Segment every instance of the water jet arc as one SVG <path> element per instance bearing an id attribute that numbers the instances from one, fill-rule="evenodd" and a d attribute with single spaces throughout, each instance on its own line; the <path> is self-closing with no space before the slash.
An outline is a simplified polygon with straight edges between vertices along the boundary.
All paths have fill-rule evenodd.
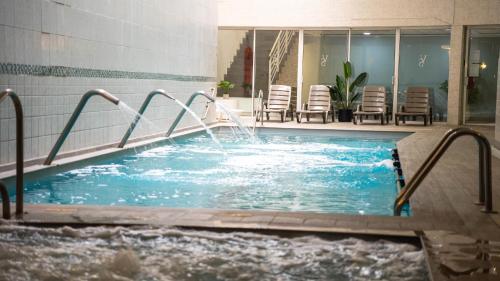
<path id="1" fill-rule="evenodd" d="M 94 96 L 100 96 L 116 105 L 119 105 L 120 100 L 106 91 L 101 89 L 94 89 L 96 90 L 91 90 L 85 93 L 82 97 L 65 127 L 61 133 L 59 137 L 54 146 L 45 160 L 44 165 L 50 165 L 54 159 L 64 142 L 75 123 L 84 107 L 89 99 Z"/>
<path id="2" fill-rule="evenodd" d="M 215 103 L 215 99 L 203 91 L 198 91 L 191 95 L 189 99 L 186 102 L 184 106 L 189 107 L 197 96 L 202 96 L 209 100 L 210 101 Z M 166 134 L 166 137 L 170 137 L 170 136 L 174 130 L 185 114 L 187 110 L 183 108 L 174 121 L 169 129 Z"/>
<path id="3" fill-rule="evenodd" d="M 129 127 L 118 146 L 118 148 L 123 148 L 131 135 L 137 124 L 140 120 L 147 107 L 154 96 L 159 95 L 160 95 L 175 101 L 175 98 L 174 98 L 169 94 L 165 92 L 166 91 L 162 89 L 158 89 L 149 93 L 148 95 L 141 106 L 137 114 L 132 122 Z"/>

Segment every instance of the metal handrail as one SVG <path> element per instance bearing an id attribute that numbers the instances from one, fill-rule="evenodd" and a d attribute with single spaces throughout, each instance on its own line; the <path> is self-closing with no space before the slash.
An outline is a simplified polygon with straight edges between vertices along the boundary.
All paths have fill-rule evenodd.
<path id="1" fill-rule="evenodd" d="M 148 95 L 141 106 L 137 114 L 127 130 L 118 146 L 118 148 L 123 148 L 131 135 L 137 124 L 140 120 L 147 107 L 154 96 L 159 95 L 163 96 L 172 100 L 176 100 L 171 95 L 167 93 L 162 89 L 158 89 L 149 93 Z"/>
<path id="2" fill-rule="evenodd" d="M 44 165 L 50 165 L 63 144 L 69 133 L 75 123 L 88 100 L 93 96 L 97 95 L 102 97 L 107 100 L 117 105 L 119 104 L 120 100 L 106 91 L 101 89 L 97 89 L 95 90 L 91 90 L 84 94 L 81 99 L 74 111 L 68 122 L 63 130 L 60 135 L 54 146 L 45 160 Z"/>
<path id="3" fill-rule="evenodd" d="M 190 106 L 196 97 L 201 95 L 208 99 L 210 101 L 215 103 L 215 99 L 203 91 L 199 91 L 192 94 L 185 104 L 186 107 L 190 107 Z M 178 115 L 167 132 L 165 137 L 169 137 L 172 133 L 186 112 L 186 108 L 183 108 Z"/>
<path id="4" fill-rule="evenodd" d="M 209 107 L 212 102 L 213 101 L 207 101 L 205 107 L 205 112 L 202 118 L 201 119 L 201 120 L 205 120 L 207 118 L 209 110 Z M 211 88 L 210 90 L 211 92 L 210 96 L 211 95 L 215 100 L 216 94 L 215 88 Z"/>
<path id="5" fill-rule="evenodd" d="M 2 210 L 3 218 L 8 220 L 9 219 L 11 218 L 10 209 L 10 201 L 6 185 L 2 182 L 0 180 L 0 195 L 2 198 Z"/>
<path id="6" fill-rule="evenodd" d="M 488 140 L 480 133 L 468 128 L 461 127 L 447 131 L 443 137 L 414 175 L 408 182 L 404 189 L 398 194 L 394 204 L 394 215 L 400 216 L 402 208 L 409 200 L 412 195 L 427 175 L 453 142 L 459 137 L 468 135 L 474 137 L 479 146 L 479 200 L 476 204 L 484 205 L 483 212 L 489 213 L 493 210 L 492 201 L 492 190 L 491 167 L 491 148 Z"/>
<path id="7" fill-rule="evenodd" d="M 269 54 L 268 72 L 269 86 L 273 83 L 279 70 L 281 63 L 288 51 L 288 48 L 296 32 L 292 30 L 284 30 L 286 31 L 281 30 L 278 34 Z"/>
<path id="8" fill-rule="evenodd" d="M 16 216 L 22 217 L 23 213 L 23 194 L 24 190 L 23 188 L 24 170 L 24 146 L 23 111 L 21 102 L 18 96 L 14 91 L 10 89 L 6 89 L 0 93 L 0 104 L 6 97 L 10 97 L 12 101 L 15 108 L 16 116 Z"/>
<path id="9" fill-rule="evenodd" d="M 263 91 L 261 90 L 259 90 L 258 99 L 259 106 L 259 110 L 257 110 L 255 115 L 253 127 L 253 133 L 255 133 L 255 132 L 257 121 L 259 118 L 259 114 L 263 115 L 262 114 L 261 111 L 263 111 Z"/>

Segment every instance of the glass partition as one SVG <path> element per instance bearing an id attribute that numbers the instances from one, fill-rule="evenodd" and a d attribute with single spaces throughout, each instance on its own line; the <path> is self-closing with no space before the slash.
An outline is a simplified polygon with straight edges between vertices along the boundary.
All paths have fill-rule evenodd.
<path id="1" fill-rule="evenodd" d="M 268 85 L 273 84 L 288 85 L 292 87 L 292 105 L 295 106 L 296 96 L 298 57 L 299 31 L 293 30 L 256 30 L 256 47 L 255 58 L 256 62 L 255 79 L 255 91 L 257 95 L 259 90 L 263 90 L 265 98 L 267 98 L 268 89 Z"/>
<path id="2" fill-rule="evenodd" d="M 400 45 L 400 53 L 398 97 L 398 105 L 404 104 L 405 98 L 406 89 L 411 86 L 426 87 L 430 89 L 430 104 L 433 110 L 433 120 L 446 121 L 447 117 L 448 83 L 448 78 L 450 39 L 449 30 L 445 29 L 438 30 L 401 30 Z"/>
<path id="3" fill-rule="evenodd" d="M 251 97 L 253 65 L 253 30 L 230 29 L 226 30 L 223 29 L 218 31 L 217 62 L 217 82 L 224 80 L 228 81 L 234 84 L 234 88 L 228 91 L 231 97 Z M 222 95 L 223 91 L 218 88 L 218 95 Z"/>
<path id="4" fill-rule="evenodd" d="M 351 33 L 351 47 L 350 58 L 353 68 L 353 77 L 356 77 L 359 73 L 366 72 L 368 73 L 366 85 L 370 85 L 385 86 L 387 94 L 387 103 L 390 111 L 392 108 L 392 92 L 394 69 L 395 45 L 395 30 L 353 30 Z"/>
<path id="5" fill-rule="evenodd" d="M 318 84 L 329 85 L 334 84 L 336 75 L 343 75 L 343 64 L 347 59 L 348 30 L 343 31 L 304 31 L 303 66 L 302 72 L 303 76 L 302 93 L 302 103 L 307 102 L 309 93 L 310 86 Z"/>
<path id="6" fill-rule="evenodd" d="M 495 122 L 496 103 L 497 95 L 497 78 L 500 47 L 500 28 L 471 28 L 469 34 L 468 72 L 466 78 L 466 99 L 465 122 L 474 123 L 491 123 Z"/>

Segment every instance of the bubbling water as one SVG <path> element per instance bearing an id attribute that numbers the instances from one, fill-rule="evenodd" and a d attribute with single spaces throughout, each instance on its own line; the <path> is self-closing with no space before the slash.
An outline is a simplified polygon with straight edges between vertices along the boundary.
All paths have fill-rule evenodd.
<path id="1" fill-rule="evenodd" d="M 149 134 L 158 133 L 162 132 L 162 129 L 149 119 L 142 114 L 141 114 L 122 101 L 119 101 L 118 107 L 124 119 L 127 123 L 127 128 L 133 122 L 137 122 L 136 125 L 137 130 L 139 131 L 142 129 L 145 131 L 141 134 Z M 171 145 L 176 145 L 172 138 L 167 138 Z"/>
<path id="2" fill-rule="evenodd" d="M 228 116 L 231 121 L 237 125 L 237 129 L 241 132 L 243 133 L 243 135 L 252 141 L 256 140 L 254 133 L 251 132 L 248 128 L 248 127 L 243 124 L 242 120 L 238 116 L 222 103 L 216 101 L 215 103 L 216 107 L 224 112 Z"/>
<path id="3" fill-rule="evenodd" d="M 0 280 L 306 280 L 390 280 L 413 281 L 428 280 L 423 251 L 412 245 L 381 240 L 369 241 L 352 238 L 336 240 L 328 240 L 313 236 L 304 236 L 292 238 L 241 232 L 222 233 L 147 227 L 123 228 L 90 227 L 78 229 L 68 228 L 40 228 L 11 225 L 0 225 Z"/>

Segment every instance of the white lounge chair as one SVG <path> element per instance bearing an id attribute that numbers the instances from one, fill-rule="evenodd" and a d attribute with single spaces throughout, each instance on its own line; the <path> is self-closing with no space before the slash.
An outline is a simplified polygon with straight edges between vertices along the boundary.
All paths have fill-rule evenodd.
<path id="1" fill-rule="evenodd" d="M 271 85 L 269 90 L 268 99 L 264 109 L 262 110 L 266 115 L 267 121 L 270 118 L 269 113 L 279 113 L 281 117 L 281 122 L 284 122 L 284 120 L 287 115 L 287 111 L 289 110 L 291 97 L 291 87 L 286 85 Z M 257 117 L 260 117 L 260 112 L 257 112 Z"/>
<path id="2" fill-rule="evenodd" d="M 309 93 L 308 103 L 303 105 L 301 110 L 297 112 L 297 122 L 301 124 L 302 118 L 302 114 L 305 114 L 308 122 L 310 119 L 310 115 L 315 115 L 320 114 L 323 119 L 323 123 L 326 123 L 327 118 L 330 111 L 331 103 L 330 93 L 328 87 L 324 85 L 311 85 Z M 334 121 L 334 118 L 331 119 Z M 334 117 L 334 113 L 332 116 Z"/>
<path id="3" fill-rule="evenodd" d="M 427 117 L 432 126 L 432 107 L 429 106 L 429 88 L 423 87 L 408 87 L 406 95 L 406 99 L 405 104 L 401 106 L 399 111 L 395 115 L 395 124 L 399 126 L 399 122 L 402 118 L 403 123 L 405 123 L 407 117 L 416 117 L 421 116 L 424 120 L 424 126 L 428 125 L 427 124 Z"/>
<path id="4" fill-rule="evenodd" d="M 361 124 L 363 120 L 363 116 L 373 116 L 380 117 L 382 126 L 385 118 L 387 123 L 389 122 L 387 113 L 386 98 L 386 90 L 384 86 L 365 86 L 363 90 L 363 94 L 362 101 L 361 105 L 358 105 L 356 112 L 353 113 L 353 123 L 357 125 L 356 119 L 359 118 Z"/>

